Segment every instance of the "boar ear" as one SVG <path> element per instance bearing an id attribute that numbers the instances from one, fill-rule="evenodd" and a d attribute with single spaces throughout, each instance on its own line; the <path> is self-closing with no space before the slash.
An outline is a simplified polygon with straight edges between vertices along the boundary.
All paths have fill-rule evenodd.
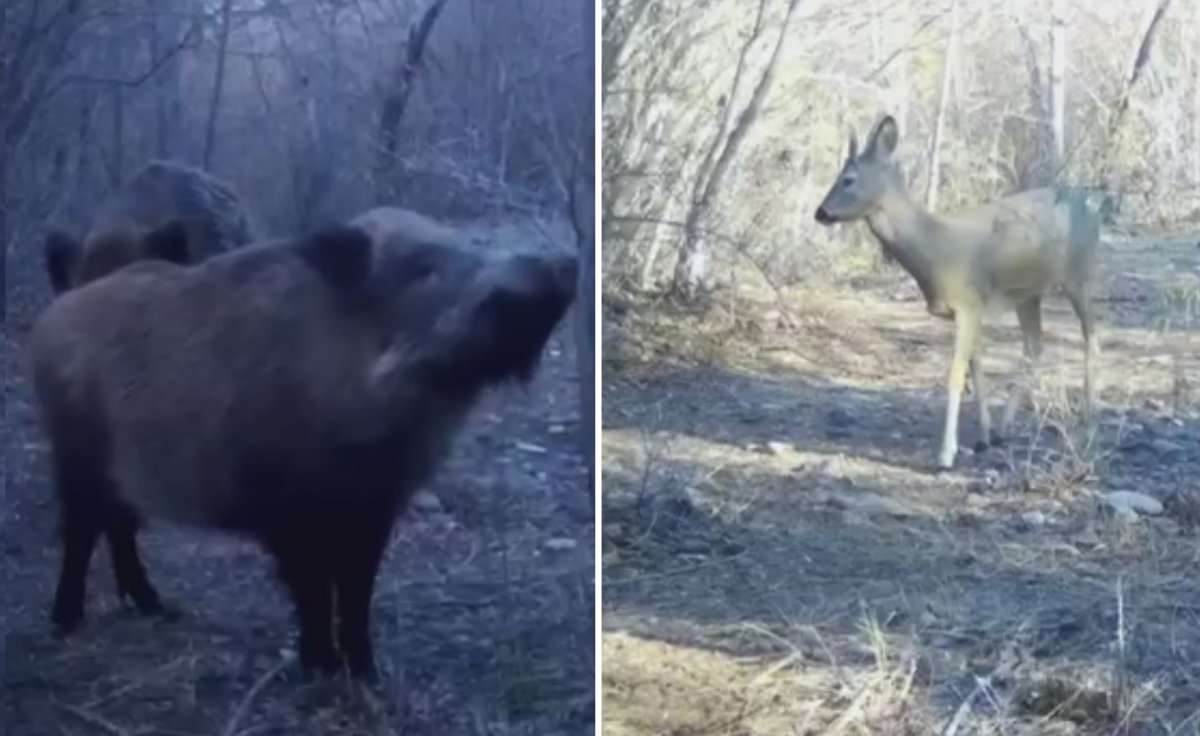
<path id="1" fill-rule="evenodd" d="M 145 257 L 183 265 L 189 264 L 191 259 L 188 247 L 188 234 L 184 223 L 176 218 L 144 234 Z"/>
<path id="2" fill-rule="evenodd" d="M 64 231 L 55 229 L 50 231 L 46 236 L 44 253 L 45 265 L 52 290 L 57 295 L 70 289 L 81 258 L 82 250 L 80 243 Z"/>
<path id="3" fill-rule="evenodd" d="M 372 263 L 372 241 L 361 228 L 343 225 L 336 225 L 323 228 L 304 237 L 297 247 L 300 257 L 329 284 L 338 290 L 351 290 L 362 285 L 370 275 Z"/>

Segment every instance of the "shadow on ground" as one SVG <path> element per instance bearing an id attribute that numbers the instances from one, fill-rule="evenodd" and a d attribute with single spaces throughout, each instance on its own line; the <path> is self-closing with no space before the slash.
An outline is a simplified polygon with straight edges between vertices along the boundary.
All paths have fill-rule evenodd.
<path id="1" fill-rule="evenodd" d="M 1110 381 L 1132 387 L 1106 392 L 1093 450 L 1072 451 L 1077 416 L 1066 406 L 1023 410 L 1010 443 L 977 455 L 965 449 L 954 473 L 931 474 L 942 415 L 941 354 L 931 348 L 943 326 L 918 314 L 917 305 L 898 311 L 867 297 L 862 304 L 834 306 L 821 319 L 783 334 L 723 335 L 719 360 L 682 359 L 667 349 L 644 361 L 629 360 L 623 345 L 606 368 L 604 404 L 603 642 L 606 733 L 732 734 L 857 732 L 929 734 L 955 724 L 956 733 L 1069 734 L 1181 734 L 1200 728 L 1200 487 L 1200 412 L 1190 399 L 1169 407 L 1170 373 L 1146 368 L 1145 346 L 1156 343 L 1145 327 L 1109 344 Z M 1100 498 L 1114 490 L 1140 492 L 1165 503 L 1162 515 L 1129 520 L 1112 515 Z M 1080 352 L 1069 312 L 1046 310 L 1060 355 Z M 960 444 L 969 449 L 979 432 L 973 398 L 963 398 Z M 1016 329 L 994 328 L 998 361 L 1012 365 Z M 1082 383 L 1077 361 L 1061 373 L 1071 388 Z M 701 344 L 686 321 L 676 341 Z M 992 414 L 997 421 L 1005 394 L 997 381 Z"/>

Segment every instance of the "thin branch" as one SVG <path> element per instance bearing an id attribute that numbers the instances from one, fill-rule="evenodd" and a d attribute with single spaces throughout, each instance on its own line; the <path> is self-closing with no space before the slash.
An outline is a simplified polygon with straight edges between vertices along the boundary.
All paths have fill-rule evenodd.
<path id="1" fill-rule="evenodd" d="M 133 77 L 127 78 L 113 77 L 75 73 L 64 75 L 60 81 L 55 85 L 47 95 L 48 99 L 66 86 L 73 83 L 88 83 L 126 87 L 138 87 L 151 79 L 167 64 L 175 58 L 190 45 L 195 29 L 193 28 L 174 46 L 158 58 L 154 60 L 146 70 Z"/>

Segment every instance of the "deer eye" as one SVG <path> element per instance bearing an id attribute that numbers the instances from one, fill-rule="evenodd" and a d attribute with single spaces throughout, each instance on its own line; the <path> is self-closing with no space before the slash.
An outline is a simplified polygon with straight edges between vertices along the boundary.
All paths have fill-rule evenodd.
<path id="1" fill-rule="evenodd" d="M 855 182 L 855 178 L 850 176 L 842 178 L 841 185 L 844 188 L 848 188 L 852 186 Z"/>

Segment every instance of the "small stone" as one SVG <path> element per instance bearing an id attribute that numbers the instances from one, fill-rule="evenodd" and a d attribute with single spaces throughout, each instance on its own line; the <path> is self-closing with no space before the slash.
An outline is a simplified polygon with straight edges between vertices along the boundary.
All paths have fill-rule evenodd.
<path id="1" fill-rule="evenodd" d="M 772 455 L 779 456 L 791 451 L 792 449 L 791 445 L 785 442 L 779 441 L 769 441 L 766 446 Z"/>
<path id="2" fill-rule="evenodd" d="M 1183 448 L 1176 443 L 1162 438 L 1156 438 L 1150 441 L 1150 445 L 1163 461 L 1168 462 L 1173 462 L 1179 459 L 1183 452 Z"/>
<path id="3" fill-rule="evenodd" d="M 1039 511 L 1030 511 L 1022 514 L 1021 517 L 1025 523 L 1032 527 L 1039 527 L 1044 526 L 1047 522 L 1047 518 L 1045 514 Z"/>
<path id="4" fill-rule="evenodd" d="M 830 494 L 824 497 L 824 504 L 832 509 L 841 510 L 849 508 L 849 504 L 842 498 L 832 494 Z"/>
<path id="5" fill-rule="evenodd" d="M 575 539 L 567 538 L 553 538 L 544 542 L 543 545 L 546 549 L 554 551 L 565 551 L 574 549 L 579 545 Z"/>
<path id="6" fill-rule="evenodd" d="M 1140 517 L 1136 510 L 1126 507 L 1120 507 L 1122 508 L 1117 508 L 1114 515 L 1116 519 L 1127 523 L 1140 521 Z"/>
<path id="7" fill-rule="evenodd" d="M 437 513 L 442 511 L 443 507 L 439 498 L 430 491 L 422 489 L 413 496 L 411 504 L 414 509 L 427 513 Z"/>
<path id="8" fill-rule="evenodd" d="M 682 555 L 696 555 L 702 557 L 711 551 L 711 546 L 707 541 L 698 539 L 685 539 L 679 541 L 676 552 Z"/>
<path id="9" fill-rule="evenodd" d="M 1103 496 L 1103 501 L 1120 516 L 1127 514 L 1142 514 L 1154 516 L 1159 515 L 1163 512 L 1163 505 L 1158 499 L 1141 493 L 1129 491 L 1114 491 Z"/>
<path id="10" fill-rule="evenodd" d="M 828 412 L 827 416 L 827 420 L 829 424 L 835 427 L 847 427 L 855 424 L 855 417 L 848 412 L 839 408 L 835 408 Z"/>

